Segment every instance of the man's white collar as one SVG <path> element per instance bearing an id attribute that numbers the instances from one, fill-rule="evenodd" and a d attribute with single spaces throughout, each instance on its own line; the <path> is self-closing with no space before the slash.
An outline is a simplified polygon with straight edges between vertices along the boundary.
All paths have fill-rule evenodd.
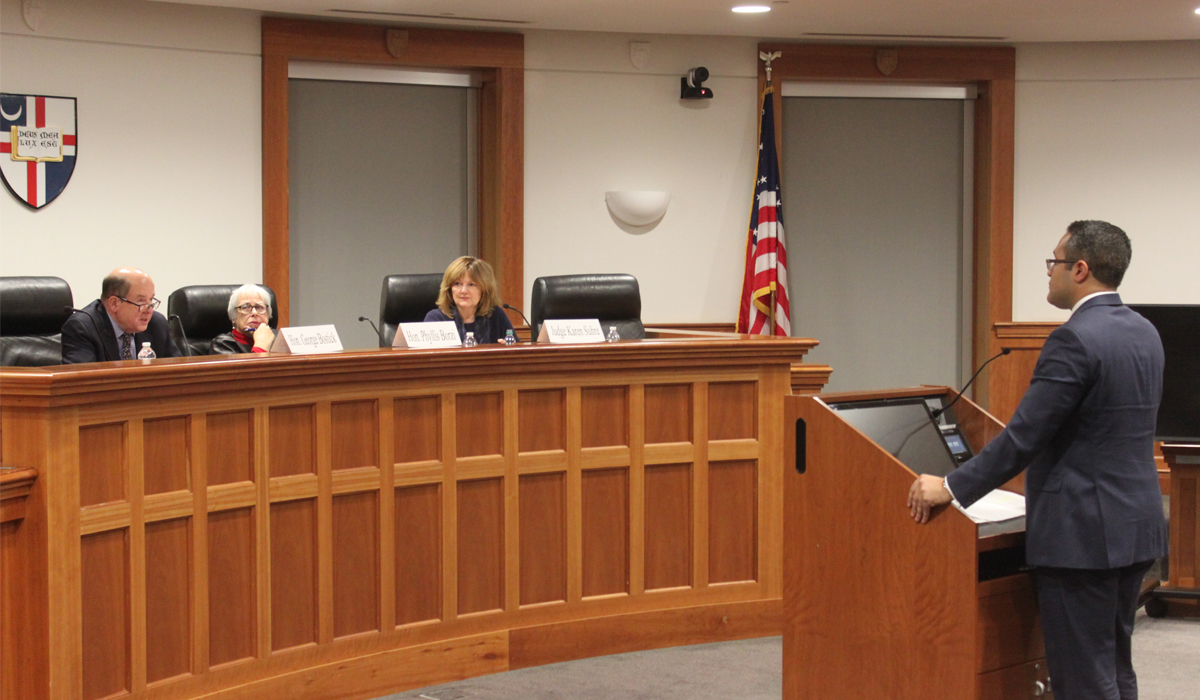
<path id="1" fill-rule="evenodd" d="M 1071 309 L 1072 314 L 1076 311 L 1086 302 L 1092 298 L 1106 294 L 1113 294 L 1118 293 L 1114 290 L 1103 290 L 1105 291 L 1096 292 L 1088 295 L 1080 299 L 1076 303 Z"/>

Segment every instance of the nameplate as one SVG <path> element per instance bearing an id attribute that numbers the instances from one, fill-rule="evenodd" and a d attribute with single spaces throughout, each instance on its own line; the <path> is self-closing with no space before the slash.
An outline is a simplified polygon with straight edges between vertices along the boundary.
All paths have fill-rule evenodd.
<path id="1" fill-rule="evenodd" d="M 606 339 L 598 319 L 548 319 L 543 322 L 538 337 L 538 342 L 555 344 L 562 343 L 604 343 Z"/>
<path id="2" fill-rule="evenodd" d="M 311 326 L 282 328 L 278 330 L 269 351 L 272 354 L 288 354 L 301 355 L 334 353 L 342 351 L 343 347 L 334 325 L 330 324 Z"/>
<path id="3" fill-rule="evenodd" d="M 400 323 L 393 342 L 393 348 L 438 348 L 461 347 L 462 341 L 458 333 L 456 325 L 453 321 L 435 321 L 437 322 Z"/>

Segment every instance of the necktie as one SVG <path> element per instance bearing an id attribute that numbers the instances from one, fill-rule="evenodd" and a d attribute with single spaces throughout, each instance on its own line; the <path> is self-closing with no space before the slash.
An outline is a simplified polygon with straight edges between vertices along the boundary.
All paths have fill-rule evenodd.
<path id="1" fill-rule="evenodd" d="M 133 360 L 132 344 L 133 336 L 127 333 L 123 333 L 120 338 L 121 344 L 121 360 Z"/>

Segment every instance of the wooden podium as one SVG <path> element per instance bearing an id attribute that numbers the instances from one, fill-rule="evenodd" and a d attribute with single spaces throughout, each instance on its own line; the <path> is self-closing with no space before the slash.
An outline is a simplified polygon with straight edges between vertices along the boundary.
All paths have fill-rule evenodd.
<path id="1" fill-rule="evenodd" d="M 783 401 L 812 339 L 729 338 L 629 341 L 591 346 L 492 346 L 469 349 L 348 352 L 327 356 L 179 358 L 3 371 L 0 505 L 0 697 L 13 700 L 130 698 L 146 700 L 367 698 L 476 675 L 600 654 L 778 634 L 781 608 Z"/>
<path id="2" fill-rule="evenodd" d="M 1200 444 L 1167 444 L 1160 446 L 1170 472 L 1169 557 L 1169 579 L 1153 590 L 1146 606 L 1147 612 L 1155 617 L 1165 616 L 1169 610 L 1166 600 L 1171 599 L 1200 601 L 1200 509 Z"/>
<path id="3" fill-rule="evenodd" d="M 925 526 L 913 522 L 905 502 L 915 474 L 821 402 L 917 397 L 950 399 L 954 393 L 942 386 L 913 389 L 810 397 L 792 396 L 785 400 L 784 609 L 784 699 L 924 700 L 931 698 L 991 700 L 1051 696 L 1046 690 L 1047 673 L 1032 576 L 1024 570 L 1024 520 L 979 526 L 953 507 L 938 508 Z M 975 453 L 1002 430 L 1002 424 L 964 397 L 950 410 Z"/>

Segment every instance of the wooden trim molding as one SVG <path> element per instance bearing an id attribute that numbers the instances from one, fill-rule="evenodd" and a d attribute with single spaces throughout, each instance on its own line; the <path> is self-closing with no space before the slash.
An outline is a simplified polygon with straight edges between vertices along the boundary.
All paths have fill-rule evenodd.
<path id="1" fill-rule="evenodd" d="M 812 44 L 761 42 L 758 51 L 783 53 L 772 62 L 773 81 L 802 80 L 845 82 L 948 84 L 974 84 L 979 92 L 975 113 L 974 230 L 973 363 L 976 367 L 1001 348 L 1000 339 L 992 335 L 994 325 L 1012 321 L 1012 254 L 1014 175 L 1015 49 L 1011 47 L 884 46 Z M 987 408 L 991 394 L 999 388 L 995 374 L 989 367 L 977 383 L 976 401 Z M 782 96 L 779 90 L 774 92 L 776 128 L 776 149 L 782 163 Z M 896 58 L 894 70 L 885 75 L 876 63 L 879 51 L 893 52 Z M 765 64 L 759 61 L 759 96 L 766 85 Z"/>
<path id="2" fill-rule="evenodd" d="M 263 282 L 275 291 L 280 324 L 288 325 L 290 309 L 288 115 L 288 62 L 299 60 L 479 71 L 483 82 L 480 101 L 479 254 L 493 265 L 503 298 L 523 299 L 523 176 L 524 36 L 514 33 L 409 28 L 264 17 L 262 21 L 263 211 Z"/>
<path id="3" fill-rule="evenodd" d="M 7 522 L 24 518 L 25 514 L 25 503 L 38 477 L 38 470 L 33 468 L 13 467 L 0 467 L 0 522 Z"/>
<path id="4" fill-rule="evenodd" d="M 998 341 L 1003 345 L 1003 341 L 1017 339 L 1035 339 L 1043 341 L 1062 323 L 1056 322 L 1009 322 L 994 324 L 993 330 Z"/>

